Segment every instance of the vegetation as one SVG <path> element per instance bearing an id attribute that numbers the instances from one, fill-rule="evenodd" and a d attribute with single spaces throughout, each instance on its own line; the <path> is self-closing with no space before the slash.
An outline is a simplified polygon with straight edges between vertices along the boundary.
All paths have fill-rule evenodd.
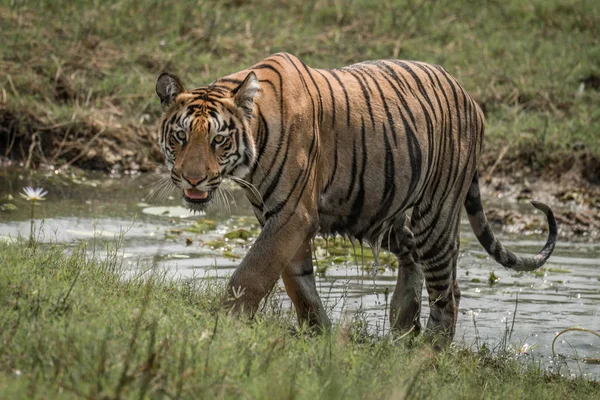
<path id="1" fill-rule="evenodd" d="M 107 244 L 105 255 L 94 252 L 90 244 L 70 248 L 60 245 L 43 246 L 23 240 L 12 244 L 0 244 L 0 341 L 0 393 L 10 399 L 61 398 L 342 398 L 544 398 L 548 399 L 591 398 L 600 392 L 599 383 L 578 378 L 570 379 L 546 373 L 534 362 L 519 362 L 507 353 L 491 354 L 483 350 L 478 354 L 454 348 L 438 354 L 422 343 L 411 344 L 385 336 L 378 338 L 370 336 L 364 320 L 358 315 L 352 323 L 337 325 L 331 334 L 315 335 L 293 329 L 292 316 L 276 301 L 271 301 L 253 322 L 242 321 L 228 317 L 218 307 L 223 288 L 211 281 L 173 282 L 157 271 L 137 274 L 125 280 L 118 259 L 118 243 Z"/>
<path id="2" fill-rule="evenodd" d="M 178 74 L 190 85 L 203 85 L 218 77 L 246 67 L 277 51 L 294 52 L 311 66 L 335 67 L 367 59 L 388 58 L 416 59 L 442 64 L 462 82 L 484 108 L 488 118 L 487 163 L 491 164 L 502 154 L 509 165 L 511 160 L 538 171 L 543 167 L 567 169 L 580 160 L 583 173 L 591 182 L 599 179 L 600 81 L 600 4 L 594 0 L 473 1 L 387 0 L 376 2 L 365 0 L 210 0 L 171 3 L 152 0 L 117 1 L 77 0 L 1 0 L 0 15 L 4 41 L 0 49 L 0 153 L 31 166 L 43 163 L 100 168 L 151 168 L 160 156 L 153 139 L 155 121 L 160 110 L 153 91 L 156 77 L 164 69 Z"/>

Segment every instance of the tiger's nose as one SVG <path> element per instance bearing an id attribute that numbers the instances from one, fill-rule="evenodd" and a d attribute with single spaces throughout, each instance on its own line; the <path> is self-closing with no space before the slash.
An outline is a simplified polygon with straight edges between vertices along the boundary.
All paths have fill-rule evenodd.
<path id="1" fill-rule="evenodd" d="M 202 178 L 200 178 L 196 176 L 192 177 L 182 174 L 183 179 L 189 183 L 191 185 L 195 187 L 196 186 L 200 183 L 206 179 L 206 177 Z"/>

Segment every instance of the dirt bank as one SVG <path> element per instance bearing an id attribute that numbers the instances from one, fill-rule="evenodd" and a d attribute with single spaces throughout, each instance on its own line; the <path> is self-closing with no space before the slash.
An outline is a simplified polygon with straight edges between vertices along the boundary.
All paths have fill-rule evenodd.
<path id="1" fill-rule="evenodd" d="M 107 123 L 101 119 L 89 118 L 61 124 L 51 124 L 33 115 L 24 113 L 17 114 L 5 108 L 0 108 L 0 165 L 9 165 L 14 164 L 28 168 L 51 167 L 58 168 L 67 168 L 71 166 L 92 170 L 117 171 L 151 171 L 160 165 L 162 157 L 155 139 L 155 130 L 147 126 L 123 125 L 116 123 Z"/>
<path id="2" fill-rule="evenodd" d="M 150 171 L 162 165 L 162 155 L 156 141 L 156 129 L 153 124 L 147 123 L 138 125 L 132 124 L 108 123 L 103 119 L 90 118 L 69 123 L 51 124 L 33 115 L 21 112 L 18 114 L 3 106 L 0 110 L 0 155 L 2 164 L 14 164 L 29 168 L 36 168 L 50 165 L 56 168 L 73 166 L 85 169 L 110 171 L 117 170 Z M 584 147 L 576 145 L 569 152 L 563 149 L 539 148 L 529 145 L 520 145 L 498 147 L 491 144 L 486 146 L 480 165 L 481 175 L 489 178 L 505 178 L 511 182 L 542 181 L 564 185 L 591 188 L 600 185 L 600 158 Z"/>

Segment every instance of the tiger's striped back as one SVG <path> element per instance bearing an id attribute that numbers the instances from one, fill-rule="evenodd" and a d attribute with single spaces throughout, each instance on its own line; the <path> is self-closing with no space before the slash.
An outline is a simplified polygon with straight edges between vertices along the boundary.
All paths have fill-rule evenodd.
<path id="1" fill-rule="evenodd" d="M 438 191 L 442 194 L 454 185 L 464 185 L 471 180 L 481 149 L 483 130 L 483 114 L 477 105 L 455 80 L 441 67 L 419 62 L 387 60 L 360 63 L 340 69 L 311 69 L 292 55 L 277 54 L 248 69 L 256 72 L 264 92 L 256 103 L 256 121 L 258 161 L 248 179 L 261 191 L 265 203 L 262 212 L 268 217 L 281 208 L 286 196 L 278 195 L 276 188 L 286 194 L 303 189 L 297 185 L 307 182 L 309 175 L 306 171 L 315 170 L 318 184 L 319 224 L 322 233 L 339 233 L 368 239 L 378 232 L 397 214 L 411 207 L 429 191 L 432 197 Z M 301 157 L 301 169 L 291 178 L 281 172 L 290 157 Z M 245 71 L 215 82 L 239 82 Z M 295 125 L 304 126 L 298 135 L 286 135 Z"/>

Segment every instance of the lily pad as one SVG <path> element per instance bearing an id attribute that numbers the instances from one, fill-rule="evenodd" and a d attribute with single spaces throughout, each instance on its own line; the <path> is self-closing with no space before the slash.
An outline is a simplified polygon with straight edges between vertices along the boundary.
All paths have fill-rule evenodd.
<path id="1" fill-rule="evenodd" d="M 533 271 L 534 276 L 537 277 L 544 277 L 546 274 L 546 269 L 544 268 L 542 268 L 535 271 Z"/>
<path id="2" fill-rule="evenodd" d="M 315 268 L 316 273 L 321 276 L 325 276 L 327 269 L 328 268 L 327 263 L 319 263 Z"/>
<path id="3" fill-rule="evenodd" d="M 233 259 L 238 259 L 242 258 L 241 256 L 234 253 L 230 251 L 225 251 L 224 253 L 223 251 L 223 256 Z"/>
<path id="4" fill-rule="evenodd" d="M 212 220 L 203 219 L 201 220 L 195 221 L 193 225 L 189 227 L 184 228 L 183 231 L 191 233 L 199 233 L 197 234 L 204 233 L 216 229 L 216 222 Z"/>
<path id="5" fill-rule="evenodd" d="M 0 211 L 13 211 L 17 209 L 17 208 L 14 204 L 10 203 L 7 203 L 0 205 Z"/>
<path id="6" fill-rule="evenodd" d="M 315 247 L 320 248 L 324 248 L 326 243 L 324 239 L 320 237 L 316 237 L 313 239 L 313 243 Z"/>
<path id="7" fill-rule="evenodd" d="M 225 246 L 225 241 L 221 239 L 214 239 L 216 240 L 209 241 L 204 243 L 205 246 L 208 246 L 214 249 L 221 248 Z"/>
<path id="8" fill-rule="evenodd" d="M 349 255 L 349 250 L 345 248 L 341 247 L 330 247 L 328 250 L 329 254 L 336 256 L 345 256 Z"/>
<path id="9" fill-rule="evenodd" d="M 228 240 L 239 239 L 247 240 L 248 239 L 252 236 L 251 232 L 245 229 L 238 229 L 233 231 L 225 233 L 224 238 Z"/>
<path id="10" fill-rule="evenodd" d="M 548 272 L 555 273 L 571 273 L 572 271 L 568 269 L 556 268 L 548 268 Z"/>

